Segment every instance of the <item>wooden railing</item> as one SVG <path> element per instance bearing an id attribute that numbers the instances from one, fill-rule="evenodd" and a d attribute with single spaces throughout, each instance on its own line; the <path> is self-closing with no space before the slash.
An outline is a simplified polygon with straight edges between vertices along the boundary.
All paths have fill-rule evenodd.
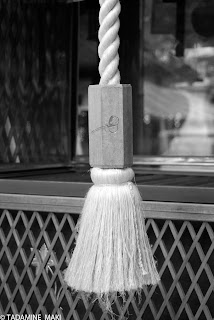
<path id="1" fill-rule="evenodd" d="M 17 194 L 5 194 L 1 193 L 0 201 L 0 315 L 16 314 L 23 315 L 41 315 L 41 320 L 51 314 L 52 319 L 86 319 L 111 319 L 111 315 L 106 312 L 93 297 L 85 297 L 83 293 L 72 293 L 63 281 L 63 274 L 73 250 L 77 233 L 75 227 L 80 214 L 84 199 L 79 197 L 63 197 Z M 214 206 L 210 204 L 203 204 L 145 201 L 142 205 L 146 220 L 146 228 L 162 281 L 156 286 L 143 288 L 140 298 L 135 293 L 127 294 L 125 303 L 119 295 L 116 300 L 111 302 L 115 319 L 165 319 L 214 319 L 214 240 Z"/>

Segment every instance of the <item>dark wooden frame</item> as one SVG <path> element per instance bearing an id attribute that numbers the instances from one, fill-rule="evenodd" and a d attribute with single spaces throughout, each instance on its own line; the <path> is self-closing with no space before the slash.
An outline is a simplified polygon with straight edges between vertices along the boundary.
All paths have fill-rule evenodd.
<path id="1" fill-rule="evenodd" d="M 69 177 L 68 181 L 63 181 L 63 179 L 57 179 L 53 176 L 52 178 L 44 175 L 42 179 L 38 178 L 34 175 L 29 178 L 25 177 L 9 178 L 11 179 L 4 178 L 0 179 L 0 194 L 17 194 L 26 195 L 26 197 L 33 195 L 38 196 L 61 197 L 84 198 L 88 190 L 92 185 L 88 172 L 83 172 L 79 175 L 83 177 L 78 182 L 76 176 L 77 175 L 68 172 L 67 174 Z M 155 178 L 158 176 L 154 174 L 154 176 L 148 184 L 145 178 L 145 182 L 142 182 L 144 179 L 143 173 L 137 180 L 138 187 L 144 201 L 166 202 L 170 202 L 198 204 L 214 204 L 214 188 L 213 186 L 214 182 L 203 186 L 199 184 L 193 185 L 187 185 L 180 183 L 176 186 L 176 176 L 167 177 L 161 181 Z M 187 175 L 184 180 L 188 181 L 191 177 Z M 197 182 L 197 175 L 194 180 Z M 177 176 L 178 181 L 179 176 Z"/>

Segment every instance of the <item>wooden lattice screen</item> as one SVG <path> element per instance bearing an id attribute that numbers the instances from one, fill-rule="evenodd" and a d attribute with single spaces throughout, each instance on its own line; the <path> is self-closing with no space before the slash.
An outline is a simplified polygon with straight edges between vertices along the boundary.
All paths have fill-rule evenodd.
<path id="1" fill-rule="evenodd" d="M 49 212 L 21 210 L 10 210 L 7 204 L 6 209 L 2 207 L 0 218 L 0 314 L 42 314 L 61 315 L 61 319 L 89 320 L 100 319 L 111 319 L 111 315 L 105 312 L 93 298 L 87 300 L 83 294 L 71 293 L 64 283 L 63 274 L 69 260 L 70 255 L 75 244 L 76 231 L 75 227 L 78 217 L 77 213 L 61 212 Z M 147 218 L 146 226 L 154 254 L 157 260 L 161 281 L 158 286 L 150 287 L 145 287 L 140 298 L 136 295 L 130 293 L 125 304 L 120 296 L 113 302 L 112 307 L 115 314 L 115 319 L 144 319 L 148 320 L 187 319 L 214 319 L 214 313 L 214 223 L 210 214 L 210 222 L 197 214 L 188 215 L 188 220 L 179 220 L 178 214 L 174 219 L 168 217 L 164 218 L 162 213 L 161 219 L 156 219 L 151 216 Z M 43 200 L 38 201 L 40 207 Z M 65 204 L 67 200 L 63 200 Z"/>
<path id="2" fill-rule="evenodd" d="M 68 161 L 69 146 L 69 113 L 71 93 L 71 81 L 69 73 L 71 72 L 71 52 L 72 6 L 54 1 L 48 6 L 46 1 L 4 0 L 0 0 L 0 164 L 35 164 L 63 162 Z"/>

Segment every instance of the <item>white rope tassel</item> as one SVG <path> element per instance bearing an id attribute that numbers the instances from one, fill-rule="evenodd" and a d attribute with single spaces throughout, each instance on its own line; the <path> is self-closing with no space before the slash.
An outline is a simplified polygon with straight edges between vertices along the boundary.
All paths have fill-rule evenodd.
<path id="1" fill-rule="evenodd" d="M 112 294 L 118 292 L 123 295 L 128 291 L 141 289 L 143 285 L 152 284 L 156 284 L 159 280 L 145 228 L 144 219 L 141 209 L 141 197 L 137 188 L 131 181 L 135 175 L 131 168 L 123 169 L 107 169 L 93 168 L 91 171 L 91 177 L 94 184 L 89 191 L 87 195 L 82 213 L 80 224 L 80 228 L 75 250 L 68 268 L 65 275 L 65 280 L 73 289 L 90 293 L 95 293 L 97 297 L 108 301 L 108 297 Z"/>
<path id="2" fill-rule="evenodd" d="M 99 68 L 100 78 L 101 76 L 100 83 L 102 85 L 114 85 L 120 83 L 120 73 L 118 69 L 119 63 L 119 58 L 118 49 L 120 44 L 120 40 L 118 35 L 119 27 L 120 27 L 119 14 L 121 10 L 121 6 L 119 0 L 100 0 L 99 2 L 101 7 L 100 9 L 99 20 L 100 26 L 98 36 L 100 43 L 98 49 L 99 58 L 100 58 Z"/>
<path id="3" fill-rule="evenodd" d="M 65 275 L 65 281 L 73 290 L 93 294 L 104 303 L 106 309 L 111 310 L 111 300 L 119 293 L 125 299 L 126 292 L 135 291 L 140 291 L 144 285 L 156 284 L 160 280 L 152 253 L 145 227 L 145 223 L 141 207 L 141 197 L 137 187 L 132 181 L 134 177 L 134 171 L 126 166 L 132 165 L 132 144 L 127 147 L 124 133 L 130 132 L 132 138 L 131 121 L 131 88 L 127 85 L 120 85 L 119 59 L 118 50 L 120 42 L 118 34 L 120 25 L 119 16 L 121 8 L 119 0 L 100 0 L 100 10 L 99 19 L 100 23 L 99 36 L 100 44 L 98 50 L 100 59 L 99 70 L 101 78 L 100 83 L 89 90 L 89 119 L 92 130 L 89 130 L 90 142 L 90 160 L 95 156 L 95 161 L 90 161 L 91 165 L 99 167 L 91 169 L 91 178 L 94 184 L 88 192 L 80 218 L 79 231 L 75 248 Z M 114 133 L 108 130 L 97 130 L 106 126 L 110 119 L 116 116 L 119 122 L 118 128 Z M 122 169 L 112 169 L 116 167 Z"/>

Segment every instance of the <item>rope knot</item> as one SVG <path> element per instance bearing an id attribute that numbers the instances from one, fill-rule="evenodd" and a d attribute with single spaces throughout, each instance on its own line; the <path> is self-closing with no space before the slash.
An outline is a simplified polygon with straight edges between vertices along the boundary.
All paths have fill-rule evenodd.
<path id="1" fill-rule="evenodd" d="M 106 169 L 96 168 L 92 168 L 91 171 L 91 178 L 94 184 L 99 185 L 118 185 L 125 184 L 131 181 L 134 177 L 134 172 L 132 168 L 120 169 Z"/>

